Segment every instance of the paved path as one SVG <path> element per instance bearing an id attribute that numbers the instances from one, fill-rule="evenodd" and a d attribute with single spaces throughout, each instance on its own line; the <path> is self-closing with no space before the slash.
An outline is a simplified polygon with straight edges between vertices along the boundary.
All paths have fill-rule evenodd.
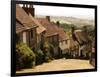
<path id="1" fill-rule="evenodd" d="M 84 60 L 72 59 L 63 59 L 65 58 L 62 59 L 54 60 L 48 63 L 44 63 L 35 67 L 31 69 L 25 69 L 21 71 L 17 71 L 16 73 L 20 73 L 31 72 L 40 72 L 49 71 L 53 71 L 66 70 L 70 70 L 83 69 L 92 69 L 93 67 L 94 66 L 90 65 L 88 60 Z"/>

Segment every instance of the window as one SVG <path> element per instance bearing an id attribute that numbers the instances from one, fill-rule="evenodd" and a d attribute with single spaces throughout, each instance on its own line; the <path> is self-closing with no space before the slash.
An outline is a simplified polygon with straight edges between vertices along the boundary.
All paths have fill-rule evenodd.
<path id="1" fill-rule="evenodd" d="M 53 39 L 55 43 L 56 41 L 57 43 L 57 37 L 55 35 Z"/>
<path id="2" fill-rule="evenodd" d="M 16 34 L 16 43 L 18 43 L 22 41 L 22 33 L 18 33 L 20 34 Z"/>
<path id="3" fill-rule="evenodd" d="M 67 40 L 65 42 L 67 45 Z"/>
<path id="4" fill-rule="evenodd" d="M 33 30 L 30 31 L 31 38 L 33 38 Z"/>

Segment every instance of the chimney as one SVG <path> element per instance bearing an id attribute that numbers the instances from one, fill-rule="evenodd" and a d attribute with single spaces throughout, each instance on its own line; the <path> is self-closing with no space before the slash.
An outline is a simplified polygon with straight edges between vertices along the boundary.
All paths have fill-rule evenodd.
<path id="1" fill-rule="evenodd" d="M 28 5 L 27 4 L 23 4 L 23 7 L 22 7 L 27 14 L 28 14 Z"/>
<path id="2" fill-rule="evenodd" d="M 72 27 L 71 28 L 71 32 L 72 38 L 76 38 L 74 36 L 74 32 L 75 28 L 74 26 Z"/>
<path id="3" fill-rule="evenodd" d="M 28 15 L 30 12 L 33 17 L 35 16 L 35 10 L 32 4 L 31 5 L 30 3 L 28 8 L 28 4 L 23 4 L 23 7 L 22 7 Z"/>
<path id="4" fill-rule="evenodd" d="M 60 26 L 60 22 L 58 20 L 56 23 L 59 28 Z"/>
<path id="5" fill-rule="evenodd" d="M 35 16 L 35 7 L 34 9 L 33 5 L 30 4 L 29 7 L 29 14 L 30 12 L 33 17 Z"/>
<path id="6" fill-rule="evenodd" d="M 50 16 L 46 16 L 46 18 L 50 23 Z"/>

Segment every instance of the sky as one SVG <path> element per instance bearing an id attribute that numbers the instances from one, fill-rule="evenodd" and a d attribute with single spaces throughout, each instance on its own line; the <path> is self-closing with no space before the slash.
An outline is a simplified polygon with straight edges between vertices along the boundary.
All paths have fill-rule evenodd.
<path id="1" fill-rule="evenodd" d="M 34 5 L 35 11 L 35 15 L 41 15 L 48 16 L 46 15 L 51 16 L 59 16 L 72 17 L 82 18 L 89 19 L 94 19 L 95 10 L 94 9 L 86 8 L 78 8 L 68 7 L 64 7 L 50 6 L 46 6 Z M 39 1 L 37 0 L 23 0 L 26 1 Z M 44 0 L 40 0 L 42 1 Z"/>
<path id="2" fill-rule="evenodd" d="M 48 16 L 46 15 L 53 16 L 59 16 L 72 17 L 83 18 L 94 19 L 94 9 L 86 8 L 78 8 L 74 7 L 76 8 L 70 7 L 64 7 L 50 6 L 44 6 L 36 5 L 34 6 L 35 10 L 35 15 L 43 15 Z"/>

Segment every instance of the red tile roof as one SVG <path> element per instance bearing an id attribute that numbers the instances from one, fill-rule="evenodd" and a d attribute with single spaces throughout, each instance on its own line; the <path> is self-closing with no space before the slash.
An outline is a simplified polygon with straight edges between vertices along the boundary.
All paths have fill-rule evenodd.
<path id="1" fill-rule="evenodd" d="M 60 27 L 59 28 L 57 24 L 53 23 L 52 23 L 56 30 L 59 35 L 59 40 L 62 41 L 69 39 L 68 38 L 66 33 L 65 33 L 63 28 Z"/>
<path id="2" fill-rule="evenodd" d="M 42 27 L 42 23 L 41 25 L 38 20 L 30 14 L 29 15 L 29 16 L 38 27 L 37 28 L 37 33 L 39 34 L 45 31 L 46 31 L 46 29 L 43 25 Z"/>
<path id="3" fill-rule="evenodd" d="M 22 24 L 17 21 L 16 22 L 16 33 L 19 33 L 26 30 L 26 29 Z"/>
<path id="4" fill-rule="evenodd" d="M 21 8 L 17 3 L 16 5 L 16 19 L 21 22 L 24 26 L 26 26 L 27 29 L 29 29 L 37 26 L 35 24 L 32 20 L 23 9 L 24 8 Z"/>
<path id="5" fill-rule="evenodd" d="M 55 29 L 52 25 L 47 19 L 43 18 L 37 18 L 37 19 L 46 29 L 46 36 L 49 37 L 47 36 L 52 36 L 58 34 L 55 30 Z"/>
<path id="6" fill-rule="evenodd" d="M 59 41 L 67 40 L 67 38 L 66 34 L 63 29 L 64 28 L 58 27 L 58 25 L 57 24 L 50 22 L 45 18 L 37 18 L 40 23 L 47 29 L 46 32 L 46 36 L 51 36 L 57 34 L 59 34 Z"/>

